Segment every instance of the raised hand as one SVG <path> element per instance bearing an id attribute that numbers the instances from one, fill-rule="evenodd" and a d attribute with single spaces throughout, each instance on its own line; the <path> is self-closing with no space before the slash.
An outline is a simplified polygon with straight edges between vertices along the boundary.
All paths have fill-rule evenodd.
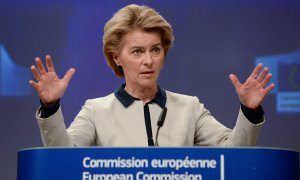
<path id="1" fill-rule="evenodd" d="M 38 56 L 35 60 L 36 64 L 36 66 L 31 66 L 31 70 L 34 77 L 36 81 L 30 80 L 29 83 L 36 91 L 38 95 L 44 104 L 50 104 L 56 101 L 63 96 L 64 93 L 67 87 L 70 80 L 74 74 L 75 73 L 75 69 L 73 68 L 69 69 L 66 73 L 64 77 L 61 79 L 58 77 L 55 71 L 51 57 L 48 54 L 46 57 L 46 63 L 47 71 L 45 68 L 40 58 Z"/>
<path id="2" fill-rule="evenodd" d="M 267 67 L 263 68 L 263 64 L 258 64 L 253 71 L 246 81 L 242 84 L 241 84 L 236 75 L 232 74 L 229 76 L 235 88 L 240 100 L 243 105 L 251 109 L 257 109 L 262 102 L 265 97 L 275 86 L 275 84 L 273 83 L 267 86 L 267 85 L 270 80 L 272 76 L 268 71 Z"/>

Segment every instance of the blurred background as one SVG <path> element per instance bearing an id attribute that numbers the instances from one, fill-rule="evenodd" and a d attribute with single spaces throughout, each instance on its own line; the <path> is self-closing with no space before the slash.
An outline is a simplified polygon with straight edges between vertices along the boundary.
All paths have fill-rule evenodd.
<path id="1" fill-rule="evenodd" d="M 51 0 L 44 1 L 28 0 L 0 0 L 0 101 L 1 123 L 0 129 L 1 146 L 0 179 L 16 179 L 17 163 L 17 153 L 19 149 L 43 146 L 35 118 L 35 113 L 39 105 L 39 98 L 27 82 L 32 79 L 30 68 L 36 56 L 44 58 L 46 54 L 52 55 L 58 73 L 61 78 L 69 68 L 74 67 L 77 71 L 70 84 L 61 102 L 67 127 L 80 110 L 86 99 L 109 95 L 124 81 L 115 77 L 111 70 L 107 67 L 102 51 L 102 38 L 104 24 L 117 10 L 126 5 L 131 3 L 149 5 L 161 13 L 173 27 L 175 38 L 175 45 L 168 55 L 159 82 L 162 88 L 174 92 L 197 96 L 220 122 L 231 128 L 235 125 L 236 120 L 239 109 L 239 101 L 234 89 L 228 77 L 230 73 L 236 73 L 243 83 L 256 64 L 262 62 L 269 67 L 274 76 L 272 81 L 276 83 L 276 87 L 263 103 L 266 120 L 259 139 L 258 146 L 294 149 L 300 152 L 300 9 L 300 0 L 268 0 L 264 1 L 256 0 L 249 1 L 243 0 L 218 0 L 214 1 L 200 0 L 175 1 L 169 0 L 120 1 L 98 0 L 81 1 L 77 0 L 68 1 Z"/>

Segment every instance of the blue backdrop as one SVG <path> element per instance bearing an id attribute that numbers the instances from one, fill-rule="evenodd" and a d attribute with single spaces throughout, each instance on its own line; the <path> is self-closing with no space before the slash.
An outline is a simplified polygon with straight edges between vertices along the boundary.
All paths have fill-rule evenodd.
<path id="1" fill-rule="evenodd" d="M 22 148 L 42 146 L 38 128 L 35 118 L 35 112 L 39 105 L 39 99 L 33 90 L 29 87 L 28 80 L 31 79 L 30 68 L 36 56 L 40 56 L 44 58 L 46 54 L 52 54 L 58 73 L 61 77 L 69 68 L 74 67 L 77 71 L 70 84 L 62 100 L 62 106 L 67 126 L 71 123 L 86 99 L 104 96 L 110 93 L 124 81 L 115 77 L 111 70 L 107 67 L 102 51 L 102 37 L 104 24 L 118 9 L 130 3 L 145 4 L 154 8 L 162 14 L 170 23 L 174 29 L 175 39 L 175 46 L 169 53 L 159 81 L 160 86 L 165 89 L 180 93 L 197 96 L 218 120 L 230 128 L 234 126 L 239 108 L 239 101 L 234 89 L 228 77 L 230 73 L 236 73 L 242 82 L 246 79 L 256 63 L 262 62 L 270 66 L 277 88 L 266 99 L 263 105 L 266 115 L 266 121 L 259 140 L 258 146 L 268 146 L 300 150 L 300 94 L 300 0 L 270 0 L 264 1 L 256 0 L 248 1 L 242 0 L 214 1 L 196 0 L 176 1 L 171 0 L 161 1 L 119 1 L 99 0 L 81 1 L 77 0 L 71 1 L 48 0 L 42 1 L 0 0 L 0 93 L 1 125 L 0 137 L 2 143 L 1 148 L 0 179 L 12 179 L 16 177 L 16 169 L 17 151 Z"/>

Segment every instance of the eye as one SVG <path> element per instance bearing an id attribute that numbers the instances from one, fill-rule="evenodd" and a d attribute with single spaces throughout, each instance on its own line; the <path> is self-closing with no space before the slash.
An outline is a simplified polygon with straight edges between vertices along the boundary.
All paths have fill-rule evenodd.
<path id="1" fill-rule="evenodd" d="M 136 56 L 139 56 L 142 52 L 142 50 L 140 49 L 134 49 L 131 53 Z"/>
<path id="2" fill-rule="evenodd" d="M 160 48 L 162 47 L 155 47 L 151 50 L 152 52 L 152 53 L 156 54 L 160 54 L 162 49 Z"/>

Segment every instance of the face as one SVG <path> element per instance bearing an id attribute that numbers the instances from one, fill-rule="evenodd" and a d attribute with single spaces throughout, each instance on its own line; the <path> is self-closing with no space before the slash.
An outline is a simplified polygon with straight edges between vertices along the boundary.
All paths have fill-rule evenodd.
<path id="1" fill-rule="evenodd" d="M 157 80 L 163 65 L 164 59 L 164 51 L 161 42 L 161 36 L 159 32 L 148 32 L 138 29 L 129 32 L 123 37 L 119 53 L 114 54 L 114 60 L 118 65 L 122 66 L 124 72 L 126 84 L 130 88 L 152 88 L 157 86 Z"/>

